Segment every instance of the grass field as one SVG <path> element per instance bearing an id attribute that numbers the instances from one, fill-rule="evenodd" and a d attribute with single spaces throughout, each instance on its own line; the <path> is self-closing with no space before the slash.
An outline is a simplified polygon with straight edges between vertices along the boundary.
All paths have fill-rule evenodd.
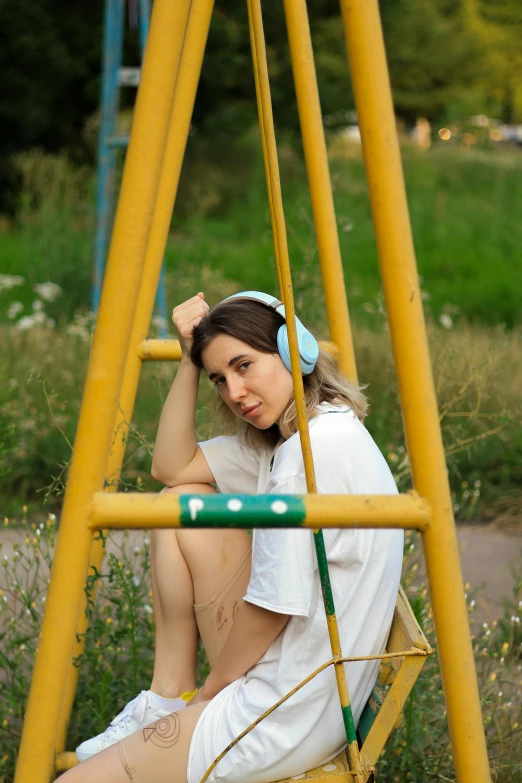
<path id="1" fill-rule="evenodd" d="M 408 193 L 423 289 L 456 510 L 463 519 L 490 510 L 503 498 L 519 495 L 522 485 L 521 340 L 522 154 L 470 152 L 438 146 L 423 154 L 410 147 L 403 149 Z M 33 153 L 18 161 L 24 186 L 16 219 L 4 227 L 0 252 L 2 274 L 0 292 L 0 366 L 5 377 L 0 402 L 4 430 L 10 432 L 9 474 L 3 481 L 4 512 L 12 513 L 22 502 L 37 503 L 45 486 L 56 498 L 70 454 L 88 354 L 91 324 L 88 318 L 94 225 L 92 172 L 73 168 L 66 160 Z M 275 269 L 262 163 L 250 138 L 226 155 L 212 157 L 202 144 L 188 154 L 166 253 L 168 303 L 171 307 L 203 288 L 211 304 L 244 287 L 275 291 Z M 409 475 L 388 336 L 363 165 L 357 148 L 332 145 L 332 174 L 349 301 L 356 332 L 356 344 L 361 380 L 369 385 L 371 408 L 368 425 L 403 487 L 408 485 Z M 325 338 L 325 314 L 310 206 L 300 155 L 287 145 L 281 154 L 287 222 L 297 306 L 309 325 Z M 134 421 L 134 445 L 124 474 L 132 484 L 138 477 L 148 486 L 149 453 L 160 409 L 173 373 L 171 366 L 145 366 Z M 50 281 L 59 286 L 60 293 L 38 293 L 34 287 Z"/>
<path id="2" fill-rule="evenodd" d="M 33 153 L 19 161 L 24 188 L 15 220 L 0 220 L 0 505 L 7 536 L 13 524 L 21 540 L 12 556 L 3 555 L 0 579 L 0 627 L 4 652 L 0 659 L 0 783 L 11 783 L 47 589 L 63 488 L 71 452 L 90 346 L 92 319 L 88 316 L 94 223 L 92 172 L 74 169 L 66 160 Z M 455 512 L 459 520 L 520 514 L 522 491 L 522 370 L 521 265 L 522 155 L 462 151 L 438 147 L 422 155 L 408 147 L 404 152 L 408 192 L 427 314 L 429 338 Z M 200 145 L 187 159 L 166 255 L 168 300 L 170 307 L 203 289 L 211 304 L 242 288 L 276 289 L 263 170 L 250 140 L 217 160 Z M 98 600 L 90 603 L 86 651 L 77 663 L 82 672 L 66 746 L 70 748 L 105 727 L 122 703 L 150 680 L 154 631 L 150 602 L 149 538 L 139 548 L 125 543 L 88 588 L 99 582 Z M 402 491 L 412 485 L 408 462 L 362 164 L 357 150 L 336 146 L 332 173 L 360 378 L 367 384 L 371 410 L 366 424 L 382 450 Z M 519 783 L 522 772 L 521 746 L 522 584 L 520 579 L 500 621 L 479 628 L 472 640 L 494 783 Z M 378 777 L 382 783 L 455 781 L 438 663 L 436 653 L 429 659 L 379 764 Z M 325 314 L 305 179 L 298 153 L 286 145 L 282 155 L 287 220 L 297 306 L 305 321 L 325 338 Z M 122 477 L 125 488 L 159 488 L 150 478 L 150 456 L 160 411 L 174 373 L 172 364 L 144 364 Z M 415 534 L 406 538 L 403 583 L 418 619 L 431 641 L 435 637 L 427 587 L 418 583 L 419 541 Z M 199 436 L 211 436 L 210 386 L 203 381 L 198 420 Z M 481 593 L 467 596 L 470 615 Z"/>

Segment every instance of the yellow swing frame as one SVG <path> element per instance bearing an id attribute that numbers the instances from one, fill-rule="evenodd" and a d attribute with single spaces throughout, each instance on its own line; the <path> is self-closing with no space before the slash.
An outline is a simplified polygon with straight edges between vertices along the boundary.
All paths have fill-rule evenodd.
<path id="1" fill-rule="evenodd" d="M 147 47 L 80 416 L 15 779 L 15 783 L 45 783 L 75 761 L 65 750 L 65 739 L 78 677 L 72 661 L 82 650 L 80 640 L 86 628 L 84 586 L 89 567 L 99 567 L 103 557 L 102 545 L 92 537 L 101 528 L 172 527 L 191 524 L 183 509 L 183 497 L 115 494 L 142 361 L 180 359 L 177 341 L 147 341 L 147 336 L 213 8 L 213 0 L 155 0 Z M 456 773 L 459 783 L 488 783 L 490 776 L 453 517 L 390 91 L 377 0 L 340 0 L 359 123 L 415 492 L 397 496 L 317 496 L 297 348 L 292 289 L 270 99 L 260 0 L 248 0 L 254 67 L 280 291 L 286 308 L 293 377 L 308 492 L 302 499 L 301 527 L 403 527 L 422 531 Z M 305 0 L 284 0 L 289 39 L 331 338 L 346 376 L 357 377 Z M 349 741 L 347 755 L 337 757 L 334 776 L 363 783 L 371 777 L 375 763 L 430 648 L 400 594 L 387 653 L 397 665 L 397 676 L 360 750 L 357 741 Z M 327 618 L 343 714 L 349 709 L 349 698 L 334 612 Z M 325 777 L 324 769 L 304 773 L 306 779 Z"/>

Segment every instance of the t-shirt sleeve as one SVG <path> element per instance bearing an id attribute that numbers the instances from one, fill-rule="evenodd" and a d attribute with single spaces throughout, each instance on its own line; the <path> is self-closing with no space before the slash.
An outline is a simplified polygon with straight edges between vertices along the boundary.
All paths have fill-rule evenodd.
<path id="1" fill-rule="evenodd" d="M 247 446 L 241 442 L 238 436 L 221 436 L 198 443 L 216 481 L 219 492 L 223 494 L 255 494 L 257 490 L 260 456 L 256 450 Z"/>
<path id="2" fill-rule="evenodd" d="M 267 529 L 257 528 L 253 534 L 252 565 L 251 577 L 244 600 L 276 613 L 309 617 L 311 608 L 315 562 L 314 553 L 313 534 L 311 530 L 295 529 Z M 281 481 L 268 483 L 267 494 L 306 494 L 306 484 L 301 476 L 290 476 Z"/>

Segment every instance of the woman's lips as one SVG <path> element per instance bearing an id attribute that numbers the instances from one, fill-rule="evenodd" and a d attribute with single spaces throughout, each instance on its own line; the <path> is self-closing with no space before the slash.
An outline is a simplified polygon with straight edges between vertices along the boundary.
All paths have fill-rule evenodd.
<path id="1" fill-rule="evenodd" d="M 246 408 L 241 412 L 244 417 L 249 418 L 253 417 L 257 412 L 260 407 L 261 404 L 258 404 L 254 406 L 250 406 Z"/>

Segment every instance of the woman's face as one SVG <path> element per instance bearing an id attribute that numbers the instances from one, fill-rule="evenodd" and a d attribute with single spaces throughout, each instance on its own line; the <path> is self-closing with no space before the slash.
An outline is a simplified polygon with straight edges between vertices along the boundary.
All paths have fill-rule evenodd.
<path id="1" fill-rule="evenodd" d="M 293 394 L 292 376 L 284 366 L 279 355 L 259 352 L 248 344 L 228 335 L 217 335 L 202 352 L 202 361 L 209 378 L 217 388 L 225 404 L 238 416 L 259 429 L 267 429 L 277 422 L 285 409 Z"/>

